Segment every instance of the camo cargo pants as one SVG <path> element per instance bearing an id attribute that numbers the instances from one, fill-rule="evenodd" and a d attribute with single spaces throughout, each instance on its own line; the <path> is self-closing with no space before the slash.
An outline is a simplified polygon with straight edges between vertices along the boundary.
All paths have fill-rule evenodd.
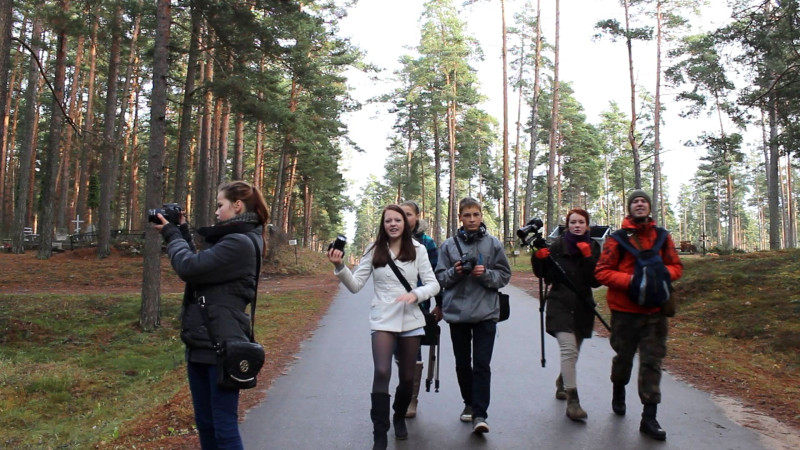
<path id="1" fill-rule="evenodd" d="M 662 361 L 666 354 L 667 318 L 658 313 L 648 315 L 616 311 L 612 311 L 611 320 L 611 332 L 610 343 L 616 354 L 612 361 L 611 382 L 627 385 L 630 380 L 634 356 L 638 349 L 639 355 L 638 390 L 640 399 L 643 404 L 651 403 L 658 404 L 661 400 L 660 382 L 662 374 Z"/>

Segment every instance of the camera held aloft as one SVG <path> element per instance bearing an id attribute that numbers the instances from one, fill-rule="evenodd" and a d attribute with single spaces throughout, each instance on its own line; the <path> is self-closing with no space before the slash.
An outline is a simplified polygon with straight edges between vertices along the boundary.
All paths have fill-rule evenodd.
<path id="1" fill-rule="evenodd" d="M 334 242 L 330 244 L 329 245 L 328 250 L 334 249 L 339 250 L 342 252 L 342 256 L 343 256 L 345 252 L 345 248 L 347 241 L 346 237 L 343 235 L 338 235 Z"/>
<path id="2" fill-rule="evenodd" d="M 182 212 L 182 207 L 176 203 L 169 203 L 162 205 L 162 208 L 152 209 L 148 210 L 148 221 L 157 224 L 161 224 L 161 222 L 157 215 L 160 214 L 169 222 L 176 225 L 179 225 Z"/>

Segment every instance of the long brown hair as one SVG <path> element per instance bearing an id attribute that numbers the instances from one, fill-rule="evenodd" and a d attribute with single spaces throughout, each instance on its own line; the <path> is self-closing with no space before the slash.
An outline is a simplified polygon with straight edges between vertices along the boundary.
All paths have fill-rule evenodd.
<path id="1" fill-rule="evenodd" d="M 266 245 L 267 236 L 266 225 L 269 219 L 269 210 L 263 197 L 256 187 L 244 181 L 238 180 L 222 184 L 218 189 L 219 192 L 223 193 L 224 197 L 232 203 L 238 200 L 242 201 L 245 206 L 246 211 L 255 213 L 259 219 L 259 223 L 263 226 L 262 236 Z M 266 252 L 266 246 L 265 244 L 264 249 Z"/>
<path id="2" fill-rule="evenodd" d="M 401 237 L 401 247 L 400 252 L 397 258 L 400 261 L 412 261 L 416 259 L 416 251 L 414 247 L 411 231 L 405 213 L 400 206 L 394 204 L 386 206 L 382 211 L 377 238 L 374 245 L 373 262 L 373 267 L 384 267 L 388 262 L 390 257 L 389 250 L 389 237 L 385 229 L 384 224 L 385 216 L 387 211 L 393 211 L 399 213 L 403 220 L 404 226 L 403 233 Z"/>

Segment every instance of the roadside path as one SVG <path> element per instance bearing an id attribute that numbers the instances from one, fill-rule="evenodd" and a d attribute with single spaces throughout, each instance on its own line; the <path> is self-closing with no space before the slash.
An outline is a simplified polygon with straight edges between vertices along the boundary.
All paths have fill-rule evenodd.
<path id="1" fill-rule="evenodd" d="M 595 337 L 584 342 L 578 366 L 578 383 L 582 406 L 590 416 L 585 423 L 572 422 L 565 417 L 565 402 L 554 399 L 554 382 L 559 370 L 559 355 L 556 340 L 546 335 L 546 367 L 542 368 L 540 362 L 538 300 L 511 285 L 503 290 L 511 295 L 512 317 L 499 325 L 492 363 L 492 400 L 488 413 L 491 432 L 482 437 L 471 434 L 471 425 L 459 421 L 458 416 L 463 406 L 457 385 L 447 323 L 442 322 L 442 341 L 439 392 L 424 392 L 425 366 L 418 417 L 407 420 L 410 435 L 408 441 L 395 441 L 392 429 L 389 434 L 389 449 L 637 449 L 750 450 L 766 448 L 757 432 L 732 422 L 706 393 L 693 388 L 665 373 L 662 382 L 663 402 L 659 409 L 659 421 L 669 434 L 666 442 L 657 442 L 639 434 L 640 408 L 635 384 L 636 374 L 627 389 L 628 416 L 616 417 L 610 409 L 611 387 L 608 377 L 613 352 L 605 338 Z M 371 282 L 357 294 L 352 294 L 342 286 L 313 337 L 303 344 L 296 361 L 270 388 L 263 403 L 249 411 L 240 427 L 246 449 L 293 450 L 320 449 L 371 449 L 372 435 L 369 417 L 372 370 L 368 317 L 373 288 Z M 428 348 L 423 346 L 423 358 L 427 364 Z M 390 390 L 397 386 L 395 372 Z"/>

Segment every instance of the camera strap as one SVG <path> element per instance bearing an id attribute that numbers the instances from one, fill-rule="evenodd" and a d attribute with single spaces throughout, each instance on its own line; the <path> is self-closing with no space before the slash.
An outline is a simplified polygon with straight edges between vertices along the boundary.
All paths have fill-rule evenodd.
<path id="1" fill-rule="evenodd" d="M 461 257 L 464 253 L 461 247 L 459 242 L 459 238 L 457 234 L 453 237 L 453 239 L 455 244 L 457 248 L 459 253 L 459 257 Z"/>
<path id="2" fill-rule="evenodd" d="M 407 292 L 410 292 L 412 289 L 410 285 L 406 279 L 399 270 L 394 261 L 390 256 L 388 262 L 390 267 L 396 276 L 403 285 Z"/>

